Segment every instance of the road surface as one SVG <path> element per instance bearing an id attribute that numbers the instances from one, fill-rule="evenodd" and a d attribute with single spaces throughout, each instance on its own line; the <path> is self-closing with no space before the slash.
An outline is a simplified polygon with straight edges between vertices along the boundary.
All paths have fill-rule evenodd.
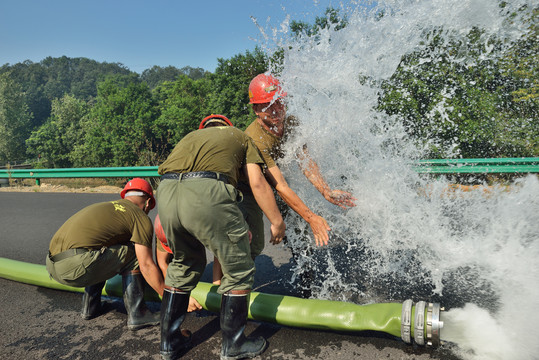
<path id="1" fill-rule="evenodd" d="M 86 360 L 159 359 L 159 327 L 146 328 L 135 332 L 129 331 L 126 326 L 126 315 L 122 300 L 117 298 L 106 298 L 108 311 L 99 317 L 85 322 L 79 315 L 82 294 L 55 290 L 20 283 L 0 278 L 0 359 L 12 360 L 25 359 L 81 359 Z M 328 332 L 286 327 L 274 324 L 249 321 L 246 333 L 265 336 L 269 344 L 266 351 L 256 359 L 340 359 L 459 360 L 448 348 L 434 349 L 405 344 L 398 338 L 375 332 L 349 333 Z M 92 203 L 117 199 L 119 195 L 105 194 L 0 192 L 0 257 L 33 263 L 43 264 L 51 237 L 67 218 L 80 209 Z M 290 279 L 291 256 L 283 245 L 275 246 L 268 244 L 264 252 L 256 261 L 255 291 L 287 295 L 296 295 L 292 286 L 287 283 Z M 193 331 L 193 346 L 182 358 L 189 359 L 218 359 L 221 339 L 218 314 L 203 311 L 187 315 L 184 327 Z M 211 265 L 210 261 L 202 280 L 211 282 Z M 149 303 L 150 308 L 154 311 L 159 311 L 160 303 Z M 155 210 L 149 215 L 155 218 Z"/>

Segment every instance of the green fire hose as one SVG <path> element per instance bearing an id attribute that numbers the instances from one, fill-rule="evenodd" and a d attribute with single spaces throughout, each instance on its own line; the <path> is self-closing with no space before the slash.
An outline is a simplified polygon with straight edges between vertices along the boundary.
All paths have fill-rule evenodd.
<path id="1" fill-rule="evenodd" d="M 416 302 L 415 307 L 410 299 L 402 303 L 383 303 L 363 305 L 337 301 L 298 298 L 290 296 L 276 295 L 252 292 L 250 298 L 249 319 L 274 323 L 286 326 L 314 329 L 352 332 L 359 331 L 378 331 L 402 338 L 403 342 L 421 345 L 439 346 L 440 342 L 439 337 L 443 323 L 439 318 L 441 307 L 435 303 Z M 84 292 L 84 288 L 79 288 L 62 285 L 50 278 L 44 265 L 33 264 L 0 257 L 0 276 L 6 279 L 53 289 L 76 292 Z M 216 292 L 217 286 L 200 282 L 191 294 L 207 311 L 220 312 L 221 296 Z M 122 297 L 122 279 L 119 275 L 108 280 L 102 294 L 107 296 Z M 160 301 L 159 297 L 151 288 L 144 297 L 150 301 Z"/>

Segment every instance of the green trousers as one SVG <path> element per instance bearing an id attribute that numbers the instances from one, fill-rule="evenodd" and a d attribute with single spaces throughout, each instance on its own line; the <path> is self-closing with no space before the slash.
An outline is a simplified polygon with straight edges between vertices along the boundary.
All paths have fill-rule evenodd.
<path id="1" fill-rule="evenodd" d="M 93 250 L 80 254 L 73 255 L 67 258 L 55 262 L 51 260 L 49 256 L 46 257 L 46 268 L 52 278 L 62 284 L 75 287 L 86 287 L 109 279 L 116 275 L 125 271 L 134 270 L 139 268 L 139 264 L 135 252 L 133 243 L 129 242 L 128 244 L 116 245 L 98 250 Z"/>
<path id="2" fill-rule="evenodd" d="M 249 191 L 243 192 L 243 200 L 238 205 L 247 223 L 252 234 L 252 238 L 250 246 L 251 248 L 251 256 L 254 260 L 257 256 L 261 254 L 264 248 L 265 244 L 264 228 L 263 213 L 256 201 L 253 194 Z"/>
<path id="3" fill-rule="evenodd" d="M 255 271 L 254 262 L 251 256 L 247 224 L 238 206 L 239 191 L 233 186 L 215 179 L 201 178 L 191 178 L 178 180 L 166 179 L 161 181 L 157 191 L 157 201 L 160 220 L 173 256 L 168 268 L 164 284 L 187 291 L 193 290 L 198 283 L 206 265 L 206 247 L 220 260 L 223 276 L 218 292 L 222 294 L 231 290 L 250 290 L 253 284 Z"/>

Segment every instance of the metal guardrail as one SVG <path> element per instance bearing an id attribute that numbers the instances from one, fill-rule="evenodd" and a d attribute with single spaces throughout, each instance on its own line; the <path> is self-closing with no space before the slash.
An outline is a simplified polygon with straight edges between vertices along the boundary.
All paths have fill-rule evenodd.
<path id="1" fill-rule="evenodd" d="M 158 166 L 142 166 L 138 167 L 113 167 L 91 168 L 77 168 L 55 169 L 18 169 L 0 170 L 0 178 L 27 179 L 35 179 L 37 185 L 40 185 L 40 179 L 47 178 L 116 178 L 153 177 L 158 177 L 159 175 L 157 171 Z"/>
<path id="2" fill-rule="evenodd" d="M 511 173 L 515 174 L 532 173 L 539 173 L 539 157 L 532 158 L 502 158 L 488 159 L 484 158 L 474 159 L 450 159 L 420 160 L 413 163 L 414 169 L 417 173 L 429 174 L 473 174 L 496 173 Z M 140 166 L 138 167 L 113 167 L 91 168 L 47 169 L 0 169 L 0 179 L 4 178 L 35 179 L 38 186 L 41 178 L 118 178 L 149 177 L 158 177 L 157 166 Z"/>
<path id="3" fill-rule="evenodd" d="M 539 157 L 531 158 L 489 158 L 467 159 L 448 159 L 422 160 L 415 162 L 414 170 L 419 173 L 434 174 L 473 174 L 496 173 L 511 173 L 515 174 L 530 173 L 539 173 Z"/>

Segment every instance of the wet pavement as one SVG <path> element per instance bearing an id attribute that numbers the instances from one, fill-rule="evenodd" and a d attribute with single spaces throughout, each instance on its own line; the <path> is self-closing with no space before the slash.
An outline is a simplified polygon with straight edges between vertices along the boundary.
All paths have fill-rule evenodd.
<path id="1" fill-rule="evenodd" d="M 97 318 L 86 321 L 79 317 L 81 294 L 50 289 L 20 283 L 0 278 L 0 358 L 12 360 L 25 359 L 159 359 L 159 326 L 134 331 L 127 330 L 125 309 L 120 298 L 105 298 L 107 311 Z M 458 360 L 447 347 L 438 349 L 405 344 L 398 338 L 378 332 L 343 333 L 286 327 L 270 323 L 249 321 L 246 331 L 248 335 L 263 335 L 268 341 L 269 345 L 265 352 L 255 359 L 423 359 Z M 96 202 L 117 199 L 119 195 L 111 194 L 40 193 L 20 193 L 0 192 L 0 230 L 0 257 L 32 263 L 43 264 L 50 238 L 66 219 L 83 207 Z M 275 246 L 267 244 L 263 254 L 256 259 L 255 290 L 260 292 L 296 296 L 295 289 L 290 285 L 291 253 L 282 245 Z M 221 340 L 218 314 L 203 311 L 187 315 L 184 327 L 193 331 L 193 345 L 182 358 L 189 359 L 218 359 Z M 208 256 L 209 264 L 202 280 L 211 281 L 211 256 Z M 159 311 L 160 303 L 148 303 L 152 311 Z"/>

